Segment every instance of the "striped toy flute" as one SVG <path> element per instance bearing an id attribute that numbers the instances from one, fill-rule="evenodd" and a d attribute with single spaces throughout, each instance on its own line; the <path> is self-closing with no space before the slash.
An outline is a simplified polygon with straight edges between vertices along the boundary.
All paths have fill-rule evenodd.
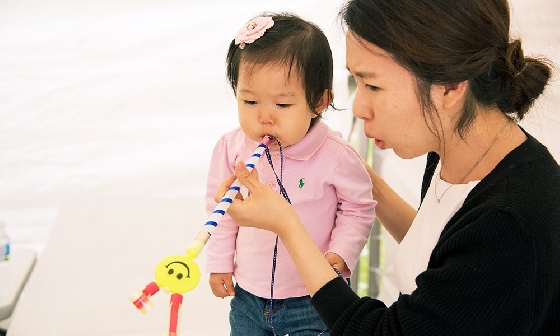
<path id="1" fill-rule="evenodd" d="M 219 203 L 202 228 L 197 234 L 195 238 L 188 248 L 186 254 L 193 259 L 197 257 L 209 239 L 213 231 L 225 214 L 231 203 L 239 191 L 241 184 L 237 178 L 232 184 Z M 270 136 L 265 136 L 254 152 L 245 164 L 248 170 L 251 171 L 262 155 L 264 151 L 270 142 L 274 138 Z"/>

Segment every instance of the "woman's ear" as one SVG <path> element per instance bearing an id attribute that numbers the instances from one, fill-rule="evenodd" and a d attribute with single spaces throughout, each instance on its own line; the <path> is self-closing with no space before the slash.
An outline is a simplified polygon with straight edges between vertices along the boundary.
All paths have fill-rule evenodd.
<path id="1" fill-rule="evenodd" d="M 464 81 L 456 84 L 450 84 L 444 85 L 441 92 L 442 96 L 441 97 L 442 107 L 445 109 L 451 109 L 459 104 L 462 108 L 462 103 L 464 99 L 467 89 L 468 81 Z"/>
<path id="2" fill-rule="evenodd" d="M 458 117 L 463 108 L 467 89 L 468 81 L 464 81 L 456 84 L 447 84 L 443 85 L 435 84 L 432 85 L 430 94 L 434 105 L 440 116 L 446 116 L 452 118 Z"/>
<path id="3" fill-rule="evenodd" d="M 319 101 L 315 106 L 315 110 L 317 114 L 313 114 L 315 118 L 319 113 L 320 114 L 325 110 L 326 110 L 333 100 L 334 99 L 334 95 L 333 91 L 326 89 L 323 93 L 320 100 Z"/>

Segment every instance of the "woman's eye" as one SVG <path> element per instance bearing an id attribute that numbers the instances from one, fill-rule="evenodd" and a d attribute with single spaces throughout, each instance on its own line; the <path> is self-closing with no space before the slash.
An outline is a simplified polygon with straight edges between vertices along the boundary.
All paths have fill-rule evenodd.
<path id="1" fill-rule="evenodd" d="M 248 105 L 255 105 L 257 102 L 256 101 L 248 100 L 244 100 L 244 103 Z"/>
<path id="2" fill-rule="evenodd" d="M 379 89 L 379 87 L 367 84 L 366 83 L 365 87 L 372 91 L 378 91 Z"/>

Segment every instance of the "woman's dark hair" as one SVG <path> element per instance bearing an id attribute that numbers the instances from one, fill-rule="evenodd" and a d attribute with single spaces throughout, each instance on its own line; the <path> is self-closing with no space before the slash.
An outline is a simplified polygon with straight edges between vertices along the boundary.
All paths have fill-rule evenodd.
<path id="1" fill-rule="evenodd" d="M 291 13 L 264 13 L 258 16 L 272 17 L 274 25 L 264 33 L 264 35 L 252 43 L 245 45 L 244 49 L 240 49 L 233 39 L 230 45 L 226 60 L 226 75 L 235 95 L 238 82 L 240 63 L 245 62 L 255 66 L 271 63 L 276 63 L 280 65 L 286 65 L 289 73 L 293 70 L 299 71 L 305 92 L 307 104 L 312 112 L 318 115 L 323 111 L 316 111 L 315 107 L 321 100 L 325 90 L 332 92 L 333 74 L 333 64 L 332 53 L 327 38 L 319 27 Z M 320 118 L 312 118 L 310 128 L 316 121 Z"/>
<path id="2" fill-rule="evenodd" d="M 510 39 L 510 12 L 507 0 L 464 0 L 458 1 L 438 0 L 350 0 L 342 9 L 339 15 L 352 34 L 390 53 L 395 61 L 407 69 L 416 77 L 419 100 L 427 123 L 434 133 L 439 136 L 433 127 L 439 120 L 430 95 L 431 84 L 447 85 L 468 81 L 468 88 L 464 108 L 455 128 L 461 137 L 475 119 L 477 106 L 497 106 L 504 114 L 521 120 L 537 98 L 544 90 L 551 76 L 551 63 L 545 58 L 524 57 L 520 39 Z"/>

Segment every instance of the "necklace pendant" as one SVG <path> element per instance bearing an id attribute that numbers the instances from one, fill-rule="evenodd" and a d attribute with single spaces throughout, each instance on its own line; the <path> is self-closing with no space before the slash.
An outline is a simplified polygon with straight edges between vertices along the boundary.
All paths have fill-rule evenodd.
<path id="1" fill-rule="evenodd" d="M 438 203 L 439 204 L 441 199 L 437 199 L 436 197 L 436 203 Z"/>

